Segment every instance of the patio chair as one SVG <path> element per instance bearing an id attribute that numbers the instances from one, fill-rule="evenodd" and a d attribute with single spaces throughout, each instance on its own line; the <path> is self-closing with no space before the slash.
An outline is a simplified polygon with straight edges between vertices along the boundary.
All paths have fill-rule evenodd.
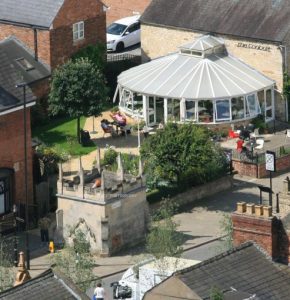
<path id="1" fill-rule="evenodd" d="M 286 143 L 287 138 L 290 138 L 290 129 L 287 129 L 286 131 L 285 142 L 283 143 Z"/>
<path id="2" fill-rule="evenodd" d="M 257 146 L 254 148 L 257 150 L 262 150 L 264 146 L 264 139 L 258 139 L 256 140 Z"/>
<path id="3" fill-rule="evenodd" d="M 256 141 L 259 136 L 259 128 L 254 129 L 254 132 L 250 133 L 250 138 L 254 138 L 255 140 Z"/>
<path id="4" fill-rule="evenodd" d="M 109 126 L 105 127 L 101 125 L 103 132 L 103 136 L 104 138 L 106 134 L 111 134 L 112 138 L 116 133 L 113 127 L 111 126 Z"/>

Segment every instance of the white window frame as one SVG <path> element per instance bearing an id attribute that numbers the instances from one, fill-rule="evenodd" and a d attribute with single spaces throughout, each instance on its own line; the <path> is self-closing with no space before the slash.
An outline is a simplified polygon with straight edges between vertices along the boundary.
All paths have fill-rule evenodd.
<path id="1" fill-rule="evenodd" d="M 73 40 L 76 41 L 84 39 L 84 21 L 79 21 L 81 22 L 74 23 L 73 26 Z"/>
<path id="2" fill-rule="evenodd" d="M 226 121 L 230 121 L 232 117 L 231 108 L 231 99 L 224 98 L 226 99 L 218 99 L 214 101 L 214 110 L 215 114 L 214 112 L 215 121 L 214 119 L 215 123 L 217 120 L 217 122 Z M 224 117 L 220 118 L 218 116 L 217 106 L 217 102 L 219 102 L 220 101 L 227 101 L 229 106 L 228 105 L 229 115 L 228 117 Z"/>

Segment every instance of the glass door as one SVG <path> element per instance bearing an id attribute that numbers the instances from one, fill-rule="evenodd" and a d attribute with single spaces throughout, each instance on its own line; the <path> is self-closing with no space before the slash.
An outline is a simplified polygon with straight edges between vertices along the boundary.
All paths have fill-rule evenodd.
<path id="1" fill-rule="evenodd" d="M 148 109 L 147 120 L 147 124 L 148 126 L 152 126 L 156 124 L 156 102 L 155 97 L 149 96 L 148 99 Z"/>

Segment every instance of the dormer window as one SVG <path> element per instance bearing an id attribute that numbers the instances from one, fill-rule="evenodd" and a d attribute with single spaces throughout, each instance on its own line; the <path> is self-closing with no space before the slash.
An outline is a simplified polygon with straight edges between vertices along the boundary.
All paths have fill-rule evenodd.
<path id="1" fill-rule="evenodd" d="M 29 71 L 35 69 L 33 65 L 28 62 L 25 58 L 18 58 L 20 59 L 16 59 L 16 62 L 24 69 L 26 70 L 24 71 Z"/>

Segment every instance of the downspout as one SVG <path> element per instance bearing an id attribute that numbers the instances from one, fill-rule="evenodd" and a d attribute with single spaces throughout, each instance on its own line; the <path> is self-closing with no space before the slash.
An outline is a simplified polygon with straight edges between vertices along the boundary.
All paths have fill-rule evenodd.
<path id="1" fill-rule="evenodd" d="M 287 46 L 283 45 L 279 45 L 280 50 L 283 52 L 283 90 L 284 88 L 284 74 L 287 73 L 288 75 L 288 71 L 287 56 Z M 289 120 L 288 103 L 288 97 L 283 94 L 284 99 L 285 97 L 285 102 L 286 118 L 286 122 L 290 121 Z"/>
<path id="2" fill-rule="evenodd" d="M 37 28 L 33 28 L 34 36 L 34 57 L 37 62 L 38 60 L 38 37 Z"/>

